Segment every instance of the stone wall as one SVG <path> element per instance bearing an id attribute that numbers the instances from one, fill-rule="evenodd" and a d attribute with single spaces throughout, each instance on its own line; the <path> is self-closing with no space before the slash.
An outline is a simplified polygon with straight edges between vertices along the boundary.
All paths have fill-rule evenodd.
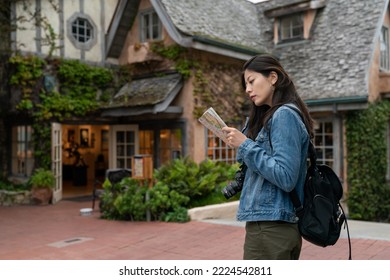
<path id="1" fill-rule="evenodd" d="M 12 191 L 0 190 L 0 206 L 24 205 L 32 204 L 31 193 L 31 191 Z"/>

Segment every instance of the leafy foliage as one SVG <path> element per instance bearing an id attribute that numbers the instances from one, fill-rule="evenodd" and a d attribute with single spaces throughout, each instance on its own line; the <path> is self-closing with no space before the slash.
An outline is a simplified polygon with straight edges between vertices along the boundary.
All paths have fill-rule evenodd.
<path id="1" fill-rule="evenodd" d="M 29 190 L 31 189 L 28 183 L 16 184 L 13 183 L 5 179 L 0 179 L 0 190 L 13 191 L 24 191 Z"/>
<path id="2" fill-rule="evenodd" d="M 101 198 L 100 209 L 102 213 L 102 218 L 117 220 L 145 220 L 146 207 L 145 200 L 145 195 L 148 187 L 141 185 L 139 181 L 129 178 L 125 178 L 120 183 L 112 184 L 107 180 L 103 183 L 104 192 Z"/>
<path id="3" fill-rule="evenodd" d="M 390 217 L 390 187 L 386 182 L 387 160 L 386 156 L 387 146 L 387 138 L 386 134 L 388 121 L 390 117 L 390 102 L 384 101 L 377 104 L 371 104 L 367 110 L 348 113 L 346 124 L 348 155 L 347 159 L 348 163 L 348 207 L 351 218 L 372 221 L 389 221 Z"/>
<path id="4" fill-rule="evenodd" d="M 187 208 L 217 203 L 226 202 L 226 200 L 221 193 L 221 189 L 227 185 L 227 182 L 233 178 L 238 166 L 214 162 L 209 159 L 197 164 L 186 156 L 185 158 L 177 159 L 162 167 L 154 172 L 154 177 L 156 184 L 150 189 L 140 181 L 127 178 L 123 180 L 118 184 L 113 185 L 107 181 L 104 184 L 105 191 L 101 201 L 102 218 L 126 220 L 145 220 L 146 213 L 148 210 L 153 220 L 181 222 L 185 222 L 189 220 Z"/>
<path id="5" fill-rule="evenodd" d="M 90 66 L 79 61 L 67 60 L 53 60 L 49 59 L 45 60 L 34 56 L 29 56 L 23 57 L 15 54 L 9 61 L 13 68 L 12 75 L 10 79 L 10 85 L 20 90 L 21 94 L 21 100 L 16 108 L 20 111 L 30 115 L 34 118 L 33 127 L 34 155 L 36 159 L 36 166 L 45 168 L 49 168 L 51 160 L 50 155 L 50 141 L 51 133 L 50 122 L 53 120 L 61 120 L 74 116 L 83 116 L 99 108 L 98 92 L 103 91 L 113 86 L 113 74 L 110 70 L 103 68 Z M 49 73 L 60 82 L 59 93 L 56 89 L 48 90 L 44 88 L 44 73 Z"/>
<path id="6" fill-rule="evenodd" d="M 54 188 L 55 181 L 55 177 L 52 171 L 43 168 L 39 168 L 35 170 L 30 179 L 30 184 L 33 186 L 43 188 Z"/>

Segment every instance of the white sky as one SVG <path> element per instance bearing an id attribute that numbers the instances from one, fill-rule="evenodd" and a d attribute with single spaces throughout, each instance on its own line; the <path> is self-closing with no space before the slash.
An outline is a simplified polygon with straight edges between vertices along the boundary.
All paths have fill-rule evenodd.
<path id="1" fill-rule="evenodd" d="M 253 3 L 257 3 L 261 2 L 270 1 L 268 0 L 246 0 Z"/>

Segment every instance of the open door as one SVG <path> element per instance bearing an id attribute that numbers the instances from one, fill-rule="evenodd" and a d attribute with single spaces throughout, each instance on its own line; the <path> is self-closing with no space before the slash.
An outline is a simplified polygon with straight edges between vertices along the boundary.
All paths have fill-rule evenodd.
<path id="1" fill-rule="evenodd" d="M 55 176 L 55 186 L 53 190 L 53 194 L 52 203 L 54 204 L 62 199 L 62 129 L 61 124 L 57 123 L 52 123 L 52 135 L 51 139 L 52 151 L 52 170 Z"/>

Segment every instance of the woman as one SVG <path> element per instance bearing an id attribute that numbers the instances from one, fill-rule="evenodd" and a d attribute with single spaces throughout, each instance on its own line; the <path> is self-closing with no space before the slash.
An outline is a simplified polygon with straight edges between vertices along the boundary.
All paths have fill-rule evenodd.
<path id="1" fill-rule="evenodd" d="M 244 259 L 299 259 L 302 244 L 302 240 L 298 229 L 293 205 L 288 193 L 296 188 L 299 197 L 303 202 L 303 187 L 307 168 L 306 163 L 309 140 L 313 134 L 313 122 L 304 103 L 297 93 L 294 84 L 279 62 L 272 55 L 258 55 L 247 61 L 243 66 L 242 85 L 252 102 L 252 108 L 247 127 L 244 133 L 232 127 L 224 127 L 230 146 L 237 148 L 237 160 L 247 167 L 236 218 L 241 221 L 246 221 L 246 232 L 244 248 Z M 294 105 L 300 112 L 293 109 Z"/>

